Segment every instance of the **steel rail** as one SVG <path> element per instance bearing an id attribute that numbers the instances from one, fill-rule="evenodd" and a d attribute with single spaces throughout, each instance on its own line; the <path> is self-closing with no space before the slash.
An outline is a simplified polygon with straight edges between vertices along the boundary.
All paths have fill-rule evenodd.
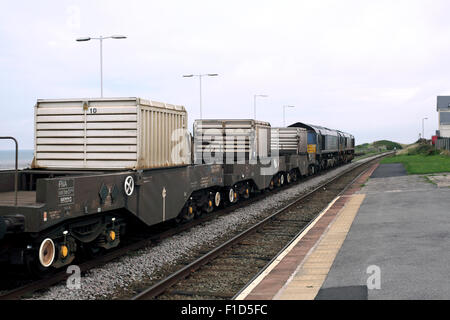
<path id="1" fill-rule="evenodd" d="M 160 233 L 156 234 L 144 239 L 106 253 L 106 254 L 85 262 L 79 265 L 81 272 L 85 272 L 91 269 L 105 264 L 128 253 L 148 246 L 153 245 L 162 240 L 183 232 L 203 223 L 227 214 L 263 199 L 267 195 L 261 194 L 254 197 L 229 207 L 224 208 L 183 224 L 175 228 L 171 228 Z M 21 298 L 21 297 L 42 289 L 46 288 L 66 280 L 70 275 L 63 271 L 55 273 L 51 278 L 46 278 L 34 281 L 28 284 L 26 284 L 0 295 L 0 300 L 16 300 Z M 286 187 L 275 189 L 271 194 L 275 194 L 285 189 Z M 294 186 L 294 183 L 289 186 L 290 187 Z"/>
<path id="2" fill-rule="evenodd" d="M 317 187 L 296 199 L 292 202 L 277 211 L 224 243 L 205 254 L 191 263 L 182 268 L 131 298 L 131 300 L 141 300 L 150 299 L 162 294 L 168 289 L 194 272 L 217 257 L 227 249 L 240 242 L 247 237 L 255 232 L 267 223 L 282 213 L 283 213 L 301 201 L 315 193 L 321 190 L 327 185 L 333 182 L 348 173 L 360 167 L 387 155 L 391 153 L 386 153 L 374 157 L 373 159 L 361 163 L 354 167 L 350 168 L 321 184 Z M 345 190 L 354 183 L 353 179 L 352 182 L 346 186 Z"/>
<path id="3" fill-rule="evenodd" d="M 129 245 L 124 246 L 88 261 L 84 262 L 79 265 L 81 271 L 84 272 L 96 267 L 103 265 L 130 252 L 152 245 L 162 240 L 190 229 L 193 227 L 214 219 L 249 205 L 255 203 L 269 195 L 273 195 L 313 178 L 320 176 L 319 174 L 298 181 L 278 188 L 268 193 L 261 193 L 251 198 L 230 206 L 205 215 L 181 225 L 176 228 L 172 228 L 137 241 Z M 8 291 L 0 296 L 0 300 L 17 300 L 24 296 L 34 292 L 51 286 L 66 280 L 70 275 L 63 271 L 54 274 L 51 278 L 44 278 Z M 371 161 L 369 160 L 349 169 L 345 172 L 353 170 Z M 321 174 L 329 172 L 331 170 L 324 170 Z M 314 190 L 323 187 L 321 186 Z"/>
<path id="4" fill-rule="evenodd" d="M 103 255 L 82 263 L 79 266 L 81 272 L 85 272 L 91 269 L 105 264 L 128 253 L 154 244 L 162 240 L 190 229 L 193 227 L 227 214 L 244 207 L 259 201 L 269 195 L 265 193 L 260 193 L 250 198 L 232 205 L 202 216 L 186 223 L 182 224 L 175 228 L 171 228 L 155 234 L 122 247 L 120 247 Z M 0 300 L 17 300 L 36 291 L 41 290 L 66 280 L 70 275 L 63 270 L 52 275 L 48 278 L 37 280 L 10 290 L 0 296 Z M 271 196 L 277 193 L 318 176 L 319 175 L 315 175 L 275 189 L 269 193 Z M 330 172 L 327 170 L 322 173 Z"/>
<path id="5" fill-rule="evenodd" d="M 273 264 L 275 260 L 277 260 L 280 255 L 304 232 L 311 224 L 315 222 L 320 215 L 321 211 L 303 227 L 302 227 L 300 231 L 296 233 L 292 239 L 262 268 L 259 271 L 253 278 L 248 281 L 246 285 L 233 296 L 232 300 L 234 300 L 254 282 L 261 274 L 265 272 L 269 266 Z M 342 196 L 356 181 L 370 169 L 370 167 L 359 174 L 348 184 L 344 188 L 336 197 Z M 366 162 L 368 163 L 373 162 L 372 161 Z"/>
<path id="6" fill-rule="evenodd" d="M 182 224 L 175 228 L 170 228 L 159 233 L 150 236 L 144 239 L 116 249 L 79 265 L 81 272 L 85 272 L 91 269 L 105 264 L 130 252 L 149 246 L 153 245 L 162 240 L 183 232 L 203 223 L 207 222 L 259 201 L 269 195 L 261 193 L 251 198 L 228 207 L 223 208 L 190 221 Z M 66 280 L 71 275 L 61 270 L 49 278 L 40 279 L 8 291 L 0 296 L 0 300 L 17 300 L 24 296 L 34 292 L 56 284 Z M 305 182 L 307 180 L 299 180 L 299 181 L 278 188 L 272 191 L 270 195 L 276 194 L 299 183 Z"/>

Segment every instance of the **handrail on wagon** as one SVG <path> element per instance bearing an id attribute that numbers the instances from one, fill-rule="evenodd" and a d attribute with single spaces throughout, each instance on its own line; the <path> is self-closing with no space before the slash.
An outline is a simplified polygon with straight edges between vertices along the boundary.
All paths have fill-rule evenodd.
<path id="1" fill-rule="evenodd" d="M 0 140 L 13 140 L 15 144 L 15 178 L 14 185 L 15 199 L 14 204 L 17 208 L 18 189 L 18 144 L 17 140 L 13 137 L 7 136 L 0 136 Z"/>

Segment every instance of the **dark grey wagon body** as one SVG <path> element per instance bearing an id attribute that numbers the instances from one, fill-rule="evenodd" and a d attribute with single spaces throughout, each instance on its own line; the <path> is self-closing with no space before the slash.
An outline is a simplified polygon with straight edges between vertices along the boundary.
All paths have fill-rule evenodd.
<path id="1" fill-rule="evenodd" d="M 121 209 L 126 209 L 147 225 L 153 225 L 176 217 L 193 192 L 214 186 L 219 187 L 223 186 L 223 170 L 221 165 L 199 165 L 139 171 L 89 173 L 48 171 L 38 170 L 24 170 L 19 172 L 18 206 L 14 206 L 14 172 L 4 172 L 0 174 L 0 220 L 2 224 L 10 224 L 4 220 L 15 220 L 14 228 L 29 233 L 39 232 L 71 219 L 84 218 L 106 212 Z M 130 196 L 126 195 L 124 188 L 125 179 L 130 176 L 134 179 L 135 188 Z M 58 175 L 62 176 L 34 180 L 41 175 Z M 30 178 L 35 185 L 35 191 L 29 182 Z M 6 234 L 0 234 L 1 238 Z"/>

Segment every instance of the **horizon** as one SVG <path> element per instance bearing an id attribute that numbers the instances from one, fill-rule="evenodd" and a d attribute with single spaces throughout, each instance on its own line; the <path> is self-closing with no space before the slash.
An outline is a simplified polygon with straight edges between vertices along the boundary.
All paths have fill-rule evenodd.
<path id="1" fill-rule="evenodd" d="M 381 140 L 377 140 L 369 142 L 359 143 L 355 144 L 355 147 L 358 146 L 365 144 L 372 144 L 379 141 L 386 141 L 393 142 L 397 143 L 401 145 L 411 145 L 417 143 L 415 142 L 409 143 L 405 143 L 391 140 L 387 139 L 379 139 Z M 0 149 L 0 152 L 5 152 L 3 151 L 11 152 L 15 152 L 15 149 Z M 20 149 L 20 145 L 19 148 L 19 153 L 23 151 L 33 151 L 34 153 L 34 148 L 32 149 Z"/>

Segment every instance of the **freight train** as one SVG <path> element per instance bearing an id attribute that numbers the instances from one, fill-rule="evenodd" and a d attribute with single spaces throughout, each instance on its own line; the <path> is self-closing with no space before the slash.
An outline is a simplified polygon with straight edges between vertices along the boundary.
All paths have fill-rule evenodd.
<path id="1" fill-rule="evenodd" d="M 126 230 L 128 222 L 133 218 L 147 227 L 171 220 L 181 223 L 250 197 L 255 193 L 276 188 L 328 168 L 350 162 L 354 156 L 355 138 L 350 134 L 318 126 L 298 122 L 288 127 L 274 128 L 267 122 L 252 120 L 219 119 L 194 121 L 193 136 L 187 131 L 187 113 L 184 107 L 136 98 L 38 100 L 35 106 L 35 153 L 31 168 L 15 171 L 0 172 L 0 262 L 9 265 L 24 265 L 34 272 L 43 272 L 60 268 L 71 263 L 82 250 L 94 253 L 117 247 Z"/>

